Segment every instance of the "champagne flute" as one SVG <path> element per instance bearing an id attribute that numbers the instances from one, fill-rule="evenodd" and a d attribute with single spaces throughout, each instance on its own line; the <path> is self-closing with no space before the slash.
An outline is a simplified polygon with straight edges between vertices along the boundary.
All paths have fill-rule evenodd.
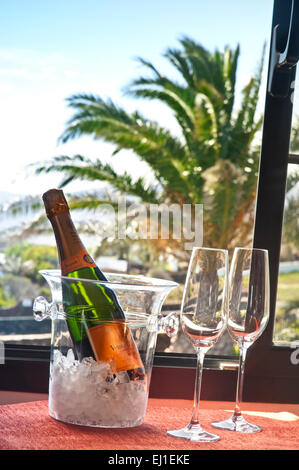
<path id="1" fill-rule="evenodd" d="M 246 433 L 252 433 L 261 431 L 261 427 L 248 423 L 242 415 L 241 410 L 241 404 L 243 388 L 245 359 L 247 350 L 263 332 L 267 324 L 269 316 L 269 274 L 268 251 L 256 248 L 235 248 L 230 271 L 229 288 L 229 308 L 227 328 L 234 342 L 238 345 L 240 352 L 240 361 L 239 365 L 235 408 L 234 412 L 230 418 L 226 420 L 212 423 L 213 427 L 234 431 Z"/>
<path id="2" fill-rule="evenodd" d="M 219 436 L 208 432 L 202 428 L 199 422 L 199 410 L 201 386 L 204 357 L 207 351 L 214 345 L 221 335 L 226 325 L 228 270 L 228 254 L 227 250 L 205 248 L 195 247 L 192 252 L 187 274 L 180 313 L 180 318 L 183 331 L 185 335 L 195 349 L 197 357 L 197 362 L 193 409 L 191 419 L 188 425 L 181 429 L 168 431 L 167 434 L 178 438 L 188 439 L 192 441 L 207 442 L 215 441 L 219 440 Z"/>

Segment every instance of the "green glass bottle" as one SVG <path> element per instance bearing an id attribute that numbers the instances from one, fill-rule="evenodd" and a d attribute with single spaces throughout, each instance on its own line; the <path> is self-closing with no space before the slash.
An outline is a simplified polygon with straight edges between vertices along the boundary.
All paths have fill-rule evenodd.
<path id="1" fill-rule="evenodd" d="M 92 357 L 98 361 L 110 362 L 113 372 L 126 370 L 132 379 L 139 379 L 144 377 L 144 370 L 142 362 L 123 311 L 113 290 L 103 283 L 97 282 L 86 282 L 86 280 L 107 282 L 107 278 L 95 263 L 83 244 L 72 221 L 68 205 L 62 190 L 58 189 L 52 189 L 43 194 L 43 199 L 47 216 L 51 223 L 55 236 L 62 276 L 61 280 L 64 309 L 66 310 L 67 323 L 77 357 L 80 361 L 85 357 Z"/>

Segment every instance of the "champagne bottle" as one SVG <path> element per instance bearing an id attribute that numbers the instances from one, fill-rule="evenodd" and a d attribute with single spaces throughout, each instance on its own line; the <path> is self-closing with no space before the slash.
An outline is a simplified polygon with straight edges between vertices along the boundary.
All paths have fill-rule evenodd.
<path id="1" fill-rule="evenodd" d="M 64 307 L 67 314 L 67 323 L 74 345 L 74 349 L 80 361 L 85 357 L 92 357 L 98 361 L 110 362 L 113 372 L 127 371 L 131 379 L 142 379 L 144 375 L 144 368 L 137 348 L 125 318 L 124 313 L 113 290 L 106 285 L 99 282 L 81 282 L 85 279 L 93 281 L 107 281 L 106 277 L 88 253 L 78 234 L 71 217 L 69 208 L 62 189 L 51 189 L 42 195 L 47 216 L 52 226 L 55 236 L 62 276 L 62 291 Z"/>

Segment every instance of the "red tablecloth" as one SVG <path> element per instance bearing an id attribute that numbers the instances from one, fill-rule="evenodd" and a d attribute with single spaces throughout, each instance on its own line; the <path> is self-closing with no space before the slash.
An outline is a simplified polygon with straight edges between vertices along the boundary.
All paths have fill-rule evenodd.
<path id="1" fill-rule="evenodd" d="M 191 415 L 192 401 L 182 400 L 150 399 L 146 416 L 143 424 L 135 428 L 119 429 L 105 429 L 84 427 L 66 424 L 55 420 L 48 415 L 48 401 L 38 401 L 5 405 L 0 405 L 0 450 L 148 450 L 213 450 L 299 450 L 299 405 L 243 403 L 243 414 L 252 422 L 262 427 L 262 432 L 254 434 L 244 434 L 227 431 L 216 430 L 209 424 L 215 420 L 220 420 L 230 416 L 233 408 L 233 403 L 227 402 L 201 402 L 200 422 L 206 429 L 219 435 L 221 440 L 214 443 L 193 443 L 189 441 L 174 438 L 166 434 L 167 430 L 182 427 L 188 423 Z"/>

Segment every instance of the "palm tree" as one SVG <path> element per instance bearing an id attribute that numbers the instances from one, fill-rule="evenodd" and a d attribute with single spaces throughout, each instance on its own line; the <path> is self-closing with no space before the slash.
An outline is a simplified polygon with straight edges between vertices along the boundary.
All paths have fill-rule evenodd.
<path id="1" fill-rule="evenodd" d="M 177 76 L 177 80 L 165 76 L 150 62 L 141 58 L 137 59 L 149 74 L 132 81 L 124 91 L 130 97 L 161 101 L 172 111 L 180 130 L 179 135 L 175 135 L 152 120 L 145 117 L 138 111 L 130 113 L 109 99 L 105 101 L 101 97 L 90 94 L 78 94 L 70 96 L 67 100 L 74 113 L 60 138 L 61 143 L 86 135 L 115 145 L 113 155 L 125 149 L 132 151 L 147 164 L 154 177 L 154 183 L 150 183 L 145 176 L 135 180 L 128 172 L 120 173 L 110 164 L 102 163 L 101 159 L 93 160 L 81 155 L 56 157 L 38 166 L 36 173 L 59 172 L 63 174 L 61 188 L 76 180 L 107 181 L 111 187 L 123 194 L 131 195 L 148 204 L 172 203 L 185 204 L 204 204 L 204 245 L 228 248 L 237 243 L 247 243 L 251 236 L 259 154 L 259 150 L 254 140 L 261 126 L 262 118 L 257 118 L 256 114 L 262 71 L 264 52 L 256 74 L 250 78 L 243 90 L 240 108 L 235 110 L 237 68 L 240 51 L 239 45 L 234 49 L 227 46 L 223 52 L 217 51 L 211 53 L 200 44 L 187 37 L 180 39 L 180 49 L 170 48 L 166 50 L 165 57 L 172 65 Z M 102 202 L 96 196 L 80 201 L 80 207 L 94 207 Z M 173 242 L 176 249 L 182 248 L 182 244 Z M 165 250 L 165 241 L 159 240 L 160 246 Z"/>

